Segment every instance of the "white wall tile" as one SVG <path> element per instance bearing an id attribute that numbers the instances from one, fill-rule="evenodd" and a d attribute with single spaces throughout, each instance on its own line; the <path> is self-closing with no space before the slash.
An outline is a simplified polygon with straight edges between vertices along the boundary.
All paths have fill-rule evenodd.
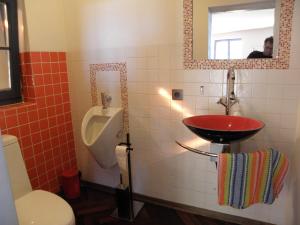
<path id="1" fill-rule="evenodd" d="M 150 104 L 150 106 L 161 106 L 170 107 L 171 101 L 170 99 L 160 95 L 149 95 L 149 98 L 148 99 L 151 101 L 147 101 L 147 98 L 143 98 L 145 97 L 140 98 L 140 101 L 144 101 L 145 106 Z"/>
<path id="2" fill-rule="evenodd" d="M 128 85 L 128 92 L 133 93 L 147 93 L 147 83 L 143 82 L 128 82 L 127 87 Z"/>
<path id="3" fill-rule="evenodd" d="M 261 114 L 259 113 L 265 113 L 267 109 L 266 106 L 266 100 L 264 99 L 258 98 L 254 98 L 252 99 L 251 100 L 251 104 L 253 112 Z"/>
<path id="4" fill-rule="evenodd" d="M 291 60 L 290 58 L 291 68 L 294 69 L 300 69 L 299 60 L 300 54 L 299 56 L 300 49 L 300 45 L 299 41 L 300 31 L 299 24 L 298 24 L 300 20 L 300 3 L 299 1 L 295 1 L 295 8 L 293 18 L 292 40 L 291 43 Z"/>
<path id="5" fill-rule="evenodd" d="M 298 109 L 298 100 L 294 100 L 284 99 L 282 105 L 282 113 L 285 114 L 296 114 Z"/>
<path id="6" fill-rule="evenodd" d="M 267 82 L 270 84 L 284 84 L 285 80 L 286 82 L 285 76 L 282 75 L 285 74 L 289 71 L 283 70 L 268 70 L 266 71 L 267 77 Z"/>
<path id="7" fill-rule="evenodd" d="M 296 135 L 295 129 L 280 129 L 280 134 L 281 138 L 280 141 L 282 142 L 286 142 L 290 143 L 294 141 L 295 139 L 295 133 Z"/>
<path id="8" fill-rule="evenodd" d="M 266 112 L 269 113 L 280 113 L 282 112 L 283 102 L 281 99 L 268 99 L 266 103 Z"/>
<path id="9" fill-rule="evenodd" d="M 249 75 L 248 76 L 252 78 L 249 78 L 253 84 L 262 84 L 267 83 L 267 74 L 265 70 L 252 70 L 248 71 Z"/>
<path id="10" fill-rule="evenodd" d="M 281 123 L 281 118 L 280 114 L 267 114 L 263 116 L 262 115 L 262 119 L 268 128 L 282 128 Z"/>
<path id="11" fill-rule="evenodd" d="M 203 84 L 197 83 L 184 83 L 184 86 L 183 87 L 185 96 L 191 95 L 195 96 L 199 96 L 200 94 L 200 86 Z M 205 91 L 206 93 L 206 90 Z"/>
<path id="12" fill-rule="evenodd" d="M 296 128 L 297 124 L 296 122 L 297 120 L 297 116 L 295 115 L 282 115 L 281 118 L 280 123 L 280 127 L 283 128 Z"/>
<path id="13" fill-rule="evenodd" d="M 186 96 L 183 101 L 182 104 L 183 108 L 194 111 L 196 108 L 196 97 L 194 96 Z"/>
<path id="14" fill-rule="evenodd" d="M 257 98 L 266 98 L 266 91 L 268 86 L 265 84 L 256 84 L 252 86 L 252 97 Z"/>
<path id="15" fill-rule="evenodd" d="M 237 83 L 243 84 L 247 83 L 251 83 L 253 78 L 252 73 L 248 70 L 241 70 L 237 71 L 236 77 Z M 224 74 L 224 83 L 226 83 L 227 76 L 228 75 Z"/>
<path id="16" fill-rule="evenodd" d="M 250 84 L 237 84 L 236 87 L 237 93 L 236 93 L 239 98 L 247 98 L 252 97 L 252 85 Z M 225 96 L 226 91 L 224 94 Z"/>
<path id="17" fill-rule="evenodd" d="M 209 71 L 210 77 L 210 82 L 213 83 L 223 83 L 224 81 L 225 78 L 226 80 L 226 73 L 225 75 L 224 70 L 211 70 Z"/>
<path id="18" fill-rule="evenodd" d="M 166 69 L 162 69 L 164 70 L 159 70 L 158 75 L 158 81 L 163 82 L 170 82 L 170 78 L 171 74 L 170 75 L 170 70 Z"/>
<path id="19" fill-rule="evenodd" d="M 283 84 L 294 85 L 300 85 L 300 83 L 299 70 L 296 70 L 292 69 L 294 70 L 289 70 L 285 72 L 284 77 Z"/>
<path id="20" fill-rule="evenodd" d="M 209 84 L 204 86 L 204 96 L 210 96 L 212 97 L 217 96 L 221 97 L 222 95 L 223 89 L 223 85 L 221 84 Z"/>
<path id="21" fill-rule="evenodd" d="M 210 75 L 209 71 L 205 70 L 204 71 L 194 70 L 185 70 L 184 73 L 184 82 L 191 83 L 199 82 L 204 83 L 208 83 L 210 80 Z"/>
<path id="22" fill-rule="evenodd" d="M 131 107 L 135 106 L 136 107 L 145 107 L 149 106 L 150 98 L 150 96 L 145 94 L 134 93 L 134 94 L 129 93 L 128 95 L 129 97 L 129 106 Z"/>
<path id="23" fill-rule="evenodd" d="M 199 110 L 208 109 L 209 103 L 208 105 L 209 99 L 208 97 L 196 97 L 196 109 L 201 109 Z"/>
<path id="24" fill-rule="evenodd" d="M 281 85 L 275 85 L 271 84 L 273 85 L 268 85 L 266 89 L 267 93 L 267 97 L 270 98 L 282 98 L 283 94 L 283 86 Z"/>
<path id="25" fill-rule="evenodd" d="M 300 85 L 287 85 L 289 86 L 284 86 L 283 89 L 283 98 L 288 99 L 295 99 L 300 97 Z"/>

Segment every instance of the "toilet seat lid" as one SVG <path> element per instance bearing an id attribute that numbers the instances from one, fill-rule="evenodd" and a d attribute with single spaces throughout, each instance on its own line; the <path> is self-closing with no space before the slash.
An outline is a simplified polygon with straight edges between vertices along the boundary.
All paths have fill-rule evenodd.
<path id="1" fill-rule="evenodd" d="M 75 225 L 75 220 L 74 215 L 72 209 L 67 202 L 58 196 L 52 193 L 45 191 L 40 190 L 36 190 L 29 193 L 16 200 L 15 203 L 18 217 L 20 225 Z"/>

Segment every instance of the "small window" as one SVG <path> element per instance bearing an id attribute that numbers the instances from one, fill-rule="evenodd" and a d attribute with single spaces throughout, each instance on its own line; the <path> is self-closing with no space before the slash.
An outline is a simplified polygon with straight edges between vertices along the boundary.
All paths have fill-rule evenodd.
<path id="1" fill-rule="evenodd" d="M 21 96 L 20 77 L 19 48 L 18 31 L 17 0 L 0 0 L 0 105 L 2 105 L 20 102 L 22 100 Z"/>
<path id="2" fill-rule="evenodd" d="M 214 59 L 240 59 L 242 54 L 241 48 L 242 44 L 242 40 L 240 39 L 226 39 L 222 40 L 215 40 L 214 49 Z"/>

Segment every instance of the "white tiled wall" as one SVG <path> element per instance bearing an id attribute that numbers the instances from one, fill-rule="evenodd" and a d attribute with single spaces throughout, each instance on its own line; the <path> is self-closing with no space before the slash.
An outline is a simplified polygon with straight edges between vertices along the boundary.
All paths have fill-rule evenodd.
<path id="1" fill-rule="evenodd" d="M 147 48 L 156 53 L 149 56 L 141 49 L 139 54 L 139 48 L 126 49 L 129 55 L 134 53 L 134 57 L 127 56 L 123 57 L 128 63 L 128 79 L 130 127 L 130 131 L 135 150 L 133 155 L 134 175 L 134 187 L 136 192 L 168 200 L 256 219 L 279 224 L 285 224 L 289 217 L 288 209 L 281 206 L 285 205 L 292 207 L 290 187 L 286 186 L 278 201 L 272 206 L 256 205 L 245 210 L 236 210 L 226 207 L 220 207 L 217 203 L 217 189 L 216 182 L 217 172 L 214 164 L 205 157 L 181 150 L 173 141 L 177 140 L 186 141 L 207 151 L 210 145 L 206 142 L 197 143 L 197 138 L 182 125 L 181 121 L 185 116 L 203 114 L 224 114 L 224 108 L 216 103 L 226 88 L 225 81 L 226 71 L 185 71 L 181 69 L 167 68 L 157 63 L 163 61 L 168 62 L 174 57 L 171 53 L 176 46 L 153 46 Z M 265 147 L 273 147 L 287 154 L 292 159 L 296 129 L 300 84 L 299 70 L 278 71 L 274 70 L 243 70 L 237 72 L 237 94 L 241 102 L 233 108 L 235 113 L 263 120 L 266 124 L 266 128 L 253 138 L 242 144 L 242 151 L 250 151 Z M 76 94 L 81 82 L 81 73 L 72 73 L 73 115 L 79 161 L 85 179 L 103 184 L 115 186 L 118 181 L 118 169 L 108 170 L 100 170 L 81 142 L 80 131 L 81 119 L 90 106 L 89 83 L 84 91 Z M 184 101 L 170 101 L 171 88 L 182 88 L 184 92 Z M 107 83 L 106 75 L 98 75 L 97 80 L 98 88 Z M 110 82 L 109 87 L 119 88 L 118 82 Z M 204 94 L 200 94 L 200 86 L 204 86 Z M 87 80 L 88 71 L 81 71 Z M 74 56 L 70 55 L 70 67 Z M 101 63 L 101 59 L 96 62 Z"/>
<path id="2" fill-rule="evenodd" d="M 85 113 L 91 105 L 88 64 L 94 63 L 117 62 L 127 62 L 128 70 L 129 111 L 130 131 L 134 148 L 133 158 L 134 174 L 134 191 L 143 194 L 172 201 L 282 225 L 295 224 L 294 217 L 294 209 L 297 205 L 295 190 L 295 173 L 300 170 L 296 162 L 300 154 L 295 154 L 300 148 L 295 145 L 298 114 L 300 95 L 299 38 L 299 11 L 300 5 L 298 0 L 294 27 L 291 66 L 291 70 L 243 70 L 237 71 L 237 94 L 241 102 L 233 108 L 235 113 L 263 120 L 266 124 L 266 128 L 254 137 L 242 144 L 242 150 L 251 151 L 266 147 L 273 147 L 287 154 L 292 164 L 287 183 L 279 198 L 272 206 L 264 205 L 256 205 L 244 210 L 237 210 L 227 207 L 218 206 L 216 183 L 217 172 L 214 164 L 205 157 L 188 152 L 177 146 L 174 141 L 180 140 L 208 151 L 209 146 L 207 142 L 202 141 L 185 128 L 181 121 L 185 116 L 203 114 L 224 114 L 224 108 L 216 103 L 226 89 L 226 71 L 195 70 L 185 71 L 182 67 L 182 43 L 177 41 L 182 39 L 182 1 L 178 0 L 174 6 L 174 1 L 165 0 L 161 7 L 172 8 L 165 18 L 160 15 L 161 21 L 156 18 L 157 23 L 164 23 L 174 34 L 173 40 L 171 35 L 164 36 L 164 44 L 160 44 L 161 38 L 154 46 L 140 41 L 140 45 L 136 46 L 137 38 L 132 41 L 136 47 L 120 46 L 113 48 L 101 48 L 97 50 L 70 50 L 68 55 L 71 85 L 72 109 L 78 158 L 84 179 L 102 184 L 114 186 L 118 183 L 118 167 L 108 170 L 101 170 L 81 143 L 80 131 L 81 121 Z M 184 101 L 170 101 L 171 88 L 182 88 L 184 92 Z M 101 20 L 101 13 L 97 18 L 94 14 L 88 21 Z M 72 13 L 66 12 L 66 21 L 72 21 Z M 84 31 L 86 35 L 93 35 L 93 29 Z M 99 76 L 98 81 L 99 86 L 106 81 Z M 83 35 L 74 31 L 69 27 L 70 34 Z M 152 6 L 162 1 L 151 1 Z M 79 14 L 79 2 L 75 13 Z M 200 93 L 200 86 L 204 87 L 204 92 Z M 145 17 L 141 23 L 146 26 Z"/>

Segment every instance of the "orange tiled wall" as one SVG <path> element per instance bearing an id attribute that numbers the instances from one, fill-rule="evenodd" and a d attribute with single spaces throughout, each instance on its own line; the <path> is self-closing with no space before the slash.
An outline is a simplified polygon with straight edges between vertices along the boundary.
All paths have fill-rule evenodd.
<path id="1" fill-rule="evenodd" d="M 59 189 L 59 179 L 63 170 L 77 166 L 76 161 L 70 106 L 67 68 L 66 59 L 66 53 L 62 52 L 27 52 L 20 55 L 21 61 L 23 94 L 25 102 L 18 104 L 0 107 L 0 127 L 3 134 L 11 134 L 18 137 L 22 152 L 30 179 L 32 185 L 34 189 L 42 189 L 57 192 Z"/>

